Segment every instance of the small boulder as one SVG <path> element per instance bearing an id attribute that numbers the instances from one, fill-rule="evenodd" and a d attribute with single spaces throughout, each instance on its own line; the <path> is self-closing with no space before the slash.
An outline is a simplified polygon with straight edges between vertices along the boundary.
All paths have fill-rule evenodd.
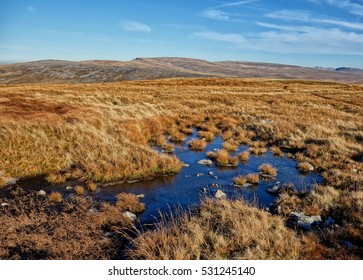
<path id="1" fill-rule="evenodd" d="M 135 221 L 137 217 L 134 213 L 128 211 L 124 211 L 126 212 L 123 212 L 123 216 L 127 218 L 131 221 L 133 222 Z"/>
<path id="2" fill-rule="evenodd" d="M 3 202 L 5 203 L 1 203 L 0 206 L 3 207 L 8 207 L 9 205 L 10 204 Z"/>
<path id="3" fill-rule="evenodd" d="M 70 191 L 73 190 L 73 187 L 69 186 L 66 186 L 66 190 Z"/>
<path id="4" fill-rule="evenodd" d="M 137 198 L 144 198 L 146 196 L 143 194 L 139 194 L 138 193 Z"/>
<path id="5" fill-rule="evenodd" d="M 274 186 L 268 188 L 267 191 L 268 192 L 272 194 L 278 194 L 281 190 L 282 189 L 279 181 L 277 182 L 273 185 Z"/>
<path id="6" fill-rule="evenodd" d="M 204 159 L 200 160 L 196 163 L 203 165 L 211 165 L 213 162 L 211 160 L 207 159 Z"/>
<path id="7" fill-rule="evenodd" d="M 308 216 L 301 212 L 291 212 L 290 216 L 290 220 L 292 220 L 295 225 L 296 223 L 296 226 L 306 231 L 310 231 L 311 230 L 313 226 L 319 225 L 322 221 L 321 216 Z"/>
<path id="8" fill-rule="evenodd" d="M 226 194 L 220 190 L 217 190 L 216 195 L 215 193 L 215 198 L 220 199 L 226 199 Z"/>
<path id="9" fill-rule="evenodd" d="M 195 175 L 198 177 L 203 176 L 203 173 L 199 173 Z"/>
<path id="10" fill-rule="evenodd" d="M 185 163 L 182 163 L 182 166 L 185 167 L 189 167 L 189 164 Z"/>
<path id="11" fill-rule="evenodd" d="M 208 175 L 213 176 L 214 176 L 214 172 L 210 172 L 212 171 L 208 172 Z"/>
<path id="12" fill-rule="evenodd" d="M 39 190 L 37 194 L 41 196 L 45 196 L 48 194 L 43 190 Z"/>

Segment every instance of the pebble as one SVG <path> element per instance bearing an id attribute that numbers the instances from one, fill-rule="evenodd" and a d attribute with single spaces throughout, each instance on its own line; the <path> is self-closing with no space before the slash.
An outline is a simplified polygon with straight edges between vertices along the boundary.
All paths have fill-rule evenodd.
<path id="1" fill-rule="evenodd" d="M 45 196 L 47 193 L 43 190 L 39 190 L 38 193 L 38 195 L 43 196 Z"/>

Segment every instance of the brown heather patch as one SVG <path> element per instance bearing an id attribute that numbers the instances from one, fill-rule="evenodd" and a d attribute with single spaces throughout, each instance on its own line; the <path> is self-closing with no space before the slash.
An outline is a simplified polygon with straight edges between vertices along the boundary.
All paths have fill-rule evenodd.
<path id="1" fill-rule="evenodd" d="M 240 175 L 240 176 L 233 178 L 234 185 L 235 184 L 239 185 L 241 186 L 245 184 L 246 182 L 247 184 L 247 176 Z"/>
<path id="2" fill-rule="evenodd" d="M 166 143 L 161 146 L 162 148 L 165 152 L 170 153 L 174 151 L 174 145 L 170 143 Z"/>
<path id="3" fill-rule="evenodd" d="M 275 146 L 273 146 L 272 148 L 271 146 L 271 150 L 273 154 L 273 155 L 283 157 L 283 153 L 279 147 Z"/>
<path id="4" fill-rule="evenodd" d="M 116 233 L 112 238 L 106 236 L 104 231 L 111 231 L 113 227 L 134 228 L 129 220 L 123 216 L 121 212 L 113 206 L 107 203 L 99 205 L 90 198 L 72 196 L 66 201 L 61 201 L 55 204 L 48 196 L 40 196 L 35 192 L 27 193 L 20 189 L 13 189 L 7 198 L 8 208 L 0 211 L 0 230 L 1 234 L 0 251 L 0 259 L 63 259 L 67 260 L 106 259 L 115 258 L 119 246 L 121 246 L 122 236 Z M 99 207 L 99 211 L 92 213 L 89 209 Z"/>
<path id="5" fill-rule="evenodd" d="M 87 189 L 91 192 L 95 192 L 97 189 L 97 185 L 95 183 L 91 182 L 87 184 Z"/>
<path id="6" fill-rule="evenodd" d="M 267 150 L 267 148 L 263 147 L 250 147 L 249 149 L 250 153 L 257 155 L 261 155 L 266 154 Z"/>
<path id="7" fill-rule="evenodd" d="M 207 144 L 205 140 L 203 139 L 192 139 L 188 144 L 191 149 L 197 151 L 203 151 L 205 148 Z"/>
<path id="8" fill-rule="evenodd" d="M 223 143 L 223 148 L 228 151 L 230 152 L 234 152 L 236 151 L 238 147 L 238 143 L 234 142 L 236 141 L 231 141 L 230 139 L 230 141 Z"/>
<path id="9" fill-rule="evenodd" d="M 251 174 L 253 173 L 247 175 L 247 179 L 248 183 L 254 184 L 258 184 L 259 182 L 259 174 Z"/>
<path id="10" fill-rule="evenodd" d="M 230 157 L 228 152 L 229 151 L 225 150 L 222 149 L 217 151 L 217 156 L 216 160 L 217 164 L 224 166 L 228 165 L 229 163 L 229 157 Z"/>
<path id="11" fill-rule="evenodd" d="M 300 162 L 300 164 L 299 162 L 297 166 L 298 170 L 299 170 L 306 173 L 310 171 L 310 167 L 311 165 L 309 163 L 305 162 Z"/>
<path id="12" fill-rule="evenodd" d="M 201 259 L 299 259 L 303 253 L 303 249 L 301 241 L 294 232 L 286 228 L 282 219 L 271 215 L 247 204 L 246 202 L 238 200 L 233 201 L 208 199 L 203 202 L 197 215 L 183 214 L 177 218 L 172 218 L 169 222 L 160 224 L 157 229 L 141 234 L 133 241 L 134 249 L 129 250 L 129 254 L 133 259 L 164 260 L 175 259 L 180 260 Z"/>

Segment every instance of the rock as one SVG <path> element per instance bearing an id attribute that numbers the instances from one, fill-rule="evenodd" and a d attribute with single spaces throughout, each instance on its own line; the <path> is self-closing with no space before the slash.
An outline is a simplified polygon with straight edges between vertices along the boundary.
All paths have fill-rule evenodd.
<path id="1" fill-rule="evenodd" d="M 272 194 L 276 194 L 280 192 L 281 190 L 281 186 L 279 181 L 275 183 L 273 187 L 268 188 L 267 191 L 268 192 Z"/>
<path id="2" fill-rule="evenodd" d="M 110 232 L 106 231 L 105 233 L 104 231 L 104 235 L 107 237 L 111 237 L 116 233 L 114 232 Z"/>
<path id="3" fill-rule="evenodd" d="M 357 173 L 358 173 L 358 171 L 355 167 L 353 170 L 352 168 L 352 172 Z"/>
<path id="4" fill-rule="evenodd" d="M 89 209 L 88 212 L 93 213 L 98 213 L 99 211 L 97 208 L 93 207 Z"/>
<path id="5" fill-rule="evenodd" d="M 146 196 L 143 194 L 139 194 L 138 193 L 137 198 L 144 198 Z"/>
<path id="6" fill-rule="evenodd" d="M 252 186 L 253 185 L 249 183 L 245 183 L 242 185 L 234 184 L 234 187 L 241 188 L 247 188 Z"/>
<path id="7" fill-rule="evenodd" d="M 318 225 L 322 222 L 321 216 L 308 216 L 301 212 L 291 212 L 290 217 L 297 226 L 298 227 L 306 231 L 310 231 L 311 230 L 313 226 Z"/>
<path id="8" fill-rule="evenodd" d="M 196 163 L 203 165 L 211 165 L 213 162 L 211 160 L 207 159 L 204 159 L 200 160 Z"/>
<path id="9" fill-rule="evenodd" d="M 220 199 L 225 199 L 226 198 L 226 194 L 220 190 L 217 190 L 216 195 L 215 193 L 215 198 Z"/>
<path id="10" fill-rule="evenodd" d="M 3 202 L 5 203 L 1 203 L 0 206 L 3 207 L 8 207 L 9 205 L 10 204 Z"/>
<path id="11" fill-rule="evenodd" d="M 73 190 L 73 187 L 69 186 L 66 186 L 66 190 L 71 191 L 69 190 Z"/>
<path id="12" fill-rule="evenodd" d="M 134 213 L 128 211 L 124 211 L 126 212 L 123 212 L 123 216 L 129 219 L 131 219 L 129 220 L 133 222 L 135 221 L 137 217 Z"/>
<path id="13" fill-rule="evenodd" d="M 203 193 L 207 193 L 207 189 L 205 188 L 203 188 Z"/>
<path id="14" fill-rule="evenodd" d="M 47 193 L 43 190 L 39 190 L 37 194 L 41 196 L 45 196 Z"/>
<path id="15" fill-rule="evenodd" d="M 195 175 L 198 177 L 203 176 L 203 173 L 199 173 Z"/>
<path id="16" fill-rule="evenodd" d="M 11 178 L 7 178 L 7 181 L 5 185 L 12 185 L 16 184 L 16 182 L 18 179 L 10 177 Z"/>
<path id="17" fill-rule="evenodd" d="M 324 227 L 328 227 L 332 226 L 335 222 L 335 220 L 329 216 L 325 221 L 324 223 Z"/>
<path id="18" fill-rule="evenodd" d="M 213 182 L 211 186 L 214 187 L 218 187 L 218 184 L 214 183 Z"/>
<path id="19" fill-rule="evenodd" d="M 307 162 L 303 162 L 302 164 L 303 164 L 307 167 L 309 171 L 314 171 L 314 166 Z"/>
<path id="20" fill-rule="evenodd" d="M 214 179 L 218 179 L 218 176 L 214 176 Z"/>
<path id="21" fill-rule="evenodd" d="M 182 163 L 182 166 L 185 167 L 189 167 L 189 164 L 185 163 Z"/>
<path id="22" fill-rule="evenodd" d="M 218 149 L 216 148 L 214 148 L 213 151 L 218 151 Z"/>
<path id="23" fill-rule="evenodd" d="M 140 180 L 130 180 L 126 182 L 130 184 L 138 182 Z"/>
<path id="24" fill-rule="evenodd" d="M 208 172 L 208 175 L 213 176 L 214 174 L 214 172 L 210 172 L 212 171 Z"/>

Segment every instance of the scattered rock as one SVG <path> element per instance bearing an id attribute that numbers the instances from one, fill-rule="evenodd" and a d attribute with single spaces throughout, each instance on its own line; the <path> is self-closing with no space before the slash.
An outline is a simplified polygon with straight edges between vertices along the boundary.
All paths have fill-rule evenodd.
<path id="1" fill-rule="evenodd" d="M 218 151 L 218 149 L 216 148 L 214 148 L 213 151 Z"/>
<path id="2" fill-rule="evenodd" d="M 218 187 L 218 184 L 214 183 L 213 182 L 211 186 L 214 187 Z"/>
<path id="3" fill-rule="evenodd" d="M 116 233 L 114 232 L 110 232 L 106 231 L 105 233 L 104 231 L 104 235 L 107 237 L 111 237 Z"/>
<path id="4" fill-rule="evenodd" d="M 252 186 L 252 184 L 250 183 L 245 183 L 242 185 L 234 184 L 234 187 L 243 188 L 247 188 Z"/>
<path id="5" fill-rule="evenodd" d="M 319 225 L 322 221 L 321 216 L 308 216 L 301 212 L 291 212 L 290 217 L 290 221 L 291 219 L 296 226 L 304 230 L 309 231 L 311 230 L 313 226 Z"/>
<path id="6" fill-rule="evenodd" d="M 210 172 L 212 171 L 208 172 L 209 175 L 213 176 L 214 174 L 214 172 Z"/>
<path id="7" fill-rule="evenodd" d="M 271 187 L 267 188 L 267 192 L 271 193 L 272 194 L 278 194 L 281 190 L 282 188 L 279 181 L 277 182 Z"/>
<path id="8" fill-rule="evenodd" d="M 130 180 L 126 182 L 130 184 L 138 182 L 140 180 Z"/>
<path id="9" fill-rule="evenodd" d="M 139 194 L 138 193 L 137 198 L 144 198 L 146 196 L 143 194 Z"/>
<path id="10" fill-rule="evenodd" d="M 66 190 L 71 191 L 69 190 L 73 190 L 73 187 L 69 186 L 66 186 Z"/>
<path id="11" fill-rule="evenodd" d="M 99 211 L 97 208 L 93 207 L 88 210 L 90 213 L 98 213 Z"/>
<path id="12" fill-rule="evenodd" d="M 218 176 L 214 176 L 214 179 L 218 179 Z"/>
<path id="13" fill-rule="evenodd" d="M 203 176 L 203 173 L 199 173 L 195 175 L 198 177 Z"/>
<path id="14" fill-rule="evenodd" d="M 129 219 L 131 219 L 129 220 L 133 222 L 135 221 L 137 217 L 134 213 L 128 211 L 124 211 L 126 212 L 123 212 L 123 216 L 124 216 Z"/>
<path id="15" fill-rule="evenodd" d="M 39 190 L 38 193 L 38 195 L 42 196 L 46 196 L 47 193 L 43 190 Z"/>
<path id="16" fill-rule="evenodd" d="M 185 163 L 182 163 L 182 166 L 185 167 L 189 167 L 189 164 Z"/>
<path id="17" fill-rule="evenodd" d="M 9 205 L 10 204 L 3 202 L 5 203 L 1 203 L 0 206 L 3 207 L 8 207 Z"/>
<path id="18" fill-rule="evenodd" d="M 204 159 L 200 160 L 196 163 L 203 165 L 211 165 L 213 162 L 211 160 L 207 159 Z"/>
<path id="19" fill-rule="evenodd" d="M 216 195 L 215 193 L 215 198 L 220 199 L 225 199 L 226 198 L 226 194 L 220 190 L 217 190 Z"/>

